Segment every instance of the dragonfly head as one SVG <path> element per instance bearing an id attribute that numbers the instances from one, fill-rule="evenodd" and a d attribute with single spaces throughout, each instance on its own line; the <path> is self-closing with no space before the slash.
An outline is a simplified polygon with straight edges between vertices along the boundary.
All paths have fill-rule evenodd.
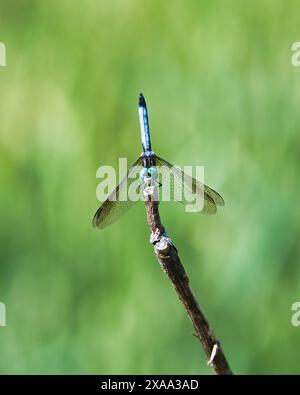
<path id="1" fill-rule="evenodd" d="M 158 178 L 158 173 L 156 167 L 152 167 L 154 166 L 147 168 L 143 168 L 140 173 L 140 176 L 141 180 L 146 181 L 150 180 L 148 179 L 155 180 Z"/>

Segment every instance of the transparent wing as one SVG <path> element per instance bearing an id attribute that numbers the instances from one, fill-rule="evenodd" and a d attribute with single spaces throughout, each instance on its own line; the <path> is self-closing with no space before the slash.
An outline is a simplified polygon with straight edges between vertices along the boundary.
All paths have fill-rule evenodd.
<path id="1" fill-rule="evenodd" d="M 185 191 L 182 194 L 182 200 L 179 201 L 185 205 L 190 203 L 192 199 L 192 196 L 198 193 L 202 193 L 204 200 L 203 208 L 200 213 L 209 214 L 215 214 L 217 210 L 217 206 L 224 206 L 224 201 L 222 197 L 215 191 L 209 187 L 197 180 L 188 175 L 173 165 L 169 162 L 161 158 L 156 156 L 156 166 L 166 166 L 169 170 L 171 178 L 174 184 L 173 189 L 177 188 L 182 191 Z M 188 190 L 188 196 L 185 195 Z"/>
<path id="2" fill-rule="evenodd" d="M 127 174 L 116 188 L 103 203 L 96 212 L 94 216 L 92 224 L 96 227 L 102 229 L 115 222 L 123 215 L 134 205 L 135 201 L 128 199 L 125 201 L 119 200 L 121 193 L 125 188 L 129 188 L 132 183 L 138 181 L 134 178 L 131 178 L 135 173 L 142 162 L 140 157 L 130 168 Z M 140 181 L 140 185 L 144 182 Z"/>

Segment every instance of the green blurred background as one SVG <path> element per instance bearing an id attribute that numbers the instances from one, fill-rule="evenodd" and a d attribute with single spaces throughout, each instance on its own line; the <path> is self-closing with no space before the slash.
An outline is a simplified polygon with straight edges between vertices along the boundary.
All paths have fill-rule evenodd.
<path id="1" fill-rule="evenodd" d="M 298 1 L 187 1 L 87 0 L 79 2 L 68 0 L 41 1 L 0 0 L 0 39 L 7 47 L 7 67 L 0 67 L 1 104 L 0 109 L 0 194 L 1 210 L 0 233 L 0 299 L 7 307 L 7 326 L 0 328 L 0 373 L 129 374 L 188 374 L 211 373 L 191 325 L 170 284 L 157 263 L 150 244 L 144 206 L 140 203 L 119 222 L 103 231 L 91 227 L 91 220 L 99 204 L 96 199 L 96 170 L 101 164 L 117 166 L 119 156 L 133 162 L 141 152 L 137 105 L 138 92 L 144 92 L 149 106 L 153 148 L 161 156 L 178 165 L 205 165 L 205 182 L 219 191 L 227 204 L 214 217 L 186 213 L 179 203 L 161 203 L 162 219 L 175 244 L 190 277 L 192 287 L 218 336 L 234 372 L 249 374 L 276 373 L 299 373 L 300 355 L 298 351 L 300 329 L 291 325 L 291 304 L 300 299 L 299 278 L 299 242 L 300 220 L 298 196 L 300 101 L 300 69 L 291 65 L 291 44 L 300 39 Z"/>

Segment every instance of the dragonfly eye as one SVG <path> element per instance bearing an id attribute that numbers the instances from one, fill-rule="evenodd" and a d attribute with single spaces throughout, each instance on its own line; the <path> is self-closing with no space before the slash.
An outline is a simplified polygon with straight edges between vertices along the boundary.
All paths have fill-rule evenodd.
<path id="1" fill-rule="evenodd" d="M 140 172 L 140 176 L 139 174 L 141 180 L 144 180 L 145 177 L 149 177 L 148 170 L 147 168 L 143 168 Z"/>
<path id="2" fill-rule="evenodd" d="M 145 180 L 145 178 L 155 180 L 158 178 L 158 173 L 156 168 L 155 167 L 151 167 L 149 168 L 144 168 L 140 171 L 140 175 L 139 175 L 141 180 Z"/>
<path id="3" fill-rule="evenodd" d="M 148 168 L 148 175 L 154 180 L 156 180 L 158 177 L 158 173 L 156 167 L 152 167 Z"/>

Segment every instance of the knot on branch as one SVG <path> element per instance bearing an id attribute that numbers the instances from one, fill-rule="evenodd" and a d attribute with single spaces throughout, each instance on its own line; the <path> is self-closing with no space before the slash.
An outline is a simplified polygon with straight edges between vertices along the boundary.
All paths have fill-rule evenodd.
<path id="1" fill-rule="evenodd" d="M 162 233 L 160 229 L 158 228 L 156 228 L 154 233 L 153 231 L 150 236 L 150 243 L 154 245 L 156 245 L 160 240 L 162 236 Z"/>
<path id="2" fill-rule="evenodd" d="M 214 344 L 208 363 L 207 361 L 207 365 L 212 366 L 213 366 L 213 362 L 215 358 L 220 346 L 218 341 Z"/>
<path id="3" fill-rule="evenodd" d="M 159 240 L 155 245 L 155 249 L 156 253 L 166 255 L 169 251 L 170 247 L 172 244 L 170 238 L 166 236 L 162 236 Z"/>

